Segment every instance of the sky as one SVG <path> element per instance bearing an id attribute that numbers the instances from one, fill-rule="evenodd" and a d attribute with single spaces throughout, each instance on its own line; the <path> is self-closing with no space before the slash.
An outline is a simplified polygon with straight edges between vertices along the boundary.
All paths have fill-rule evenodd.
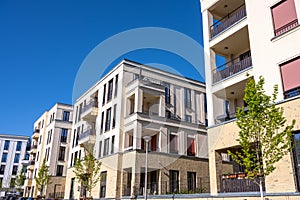
<path id="1" fill-rule="evenodd" d="M 57 0 L 49 1 L 27 0 L 0 0 L 0 7 L 0 130 L 1 134 L 31 135 L 33 130 L 33 123 L 44 111 L 49 109 L 57 102 L 72 104 L 72 92 L 77 73 L 90 53 L 100 44 L 125 31 L 148 27 L 153 27 L 173 30 L 183 34 L 195 41 L 201 46 L 203 42 L 202 37 L 202 23 L 199 0 L 92 0 L 88 1 L 80 0 Z M 155 67 L 170 66 L 184 76 L 201 81 L 205 81 L 194 70 L 193 65 L 185 58 L 175 53 L 160 49 L 150 48 L 143 48 L 117 55 L 114 60 L 105 67 L 107 71 L 124 58 L 145 64 L 153 63 Z M 181 45 L 178 40 L 165 37 L 175 44 Z M 100 80 L 102 74 L 96 74 Z M 130 43 L 136 42 L 133 38 Z M 190 54 L 195 54 L 192 49 Z M 199 52 L 199 60 L 201 52 Z"/>

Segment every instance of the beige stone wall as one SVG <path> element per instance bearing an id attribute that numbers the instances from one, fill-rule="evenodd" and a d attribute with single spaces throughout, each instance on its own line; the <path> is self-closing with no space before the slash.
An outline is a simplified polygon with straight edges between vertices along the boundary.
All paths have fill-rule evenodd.
<path id="1" fill-rule="evenodd" d="M 237 141 L 239 128 L 237 127 L 235 122 L 229 122 L 231 123 L 222 124 L 208 129 L 208 139 L 209 151 L 210 165 L 211 187 L 213 188 L 212 193 L 217 194 L 218 178 L 223 170 L 220 165 L 220 157 L 218 152 L 225 151 L 226 147 L 227 148 L 239 145 Z M 290 153 L 281 160 L 281 161 L 276 164 L 277 169 L 273 173 L 267 177 L 266 182 L 266 191 L 270 193 L 287 192 L 295 192 L 296 190 L 292 159 Z M 294 130 L 300 130 L 300 120 L 299 116 L 300 110 L 300 98 L 292 100 L 277 105 L 283 107 L 284 111 L 284 115 L 287 119 L 287 123 L 291 123 L 292 119 L 296 119 L 297 121 Z"/>
<path id="2" fill-rule="evenodd" d="M 66 178 L 64 177 L 56 176 L 58 177 L 51 177 L 50 182 L 50 183 L 51 184 L 47 185 L 45 194 L 47 198 L 48 197 L 50 196 L 50 193 L 59 192 L 65 192 L 65 182 Z"/>

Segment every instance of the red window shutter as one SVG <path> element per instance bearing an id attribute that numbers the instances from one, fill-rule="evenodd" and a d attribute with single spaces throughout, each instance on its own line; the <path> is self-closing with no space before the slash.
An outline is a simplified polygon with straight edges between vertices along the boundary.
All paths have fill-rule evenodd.
<path id="1" fill-rule="evenodd" d="M 157 145 L 157 135 L 153 135 L 151 139 L 151 149 L 152 151 L 156 151 Z"/>
<path id="2" fill-rule="evenodd" d="M 283 85 L 284 91 L 287 91 L 296 88 L 300 86 L 300 80 L 299 76 L 300 72 L 300 57 L 282 65 L 281 66 L 281 73 Z"/>
<path id="3" fill-rule="evenodd" d="M 195 155 L 195 142 L 193 138 L 188 138 L 187 141 L 188 148 L 187 149 L 187 154 L 190 155 Z"/>
<path id="4" fill-rule="evenodd" d="M 295 7 L 294 0 L 284 0 L 277 4 L 273 7 L 270 9 L 272 10 L 273 22 L 275 31 L 291 22 L 295 20 L 297 20 L 297 16 Z M 277 35 L 281 34 L 283 32 L 279 32 Z"/>

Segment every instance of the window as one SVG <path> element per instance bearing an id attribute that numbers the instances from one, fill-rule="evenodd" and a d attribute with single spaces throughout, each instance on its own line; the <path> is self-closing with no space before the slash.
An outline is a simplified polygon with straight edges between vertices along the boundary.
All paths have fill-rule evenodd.
<path id="1" fill-rule="evenodd" d="M 108 83 L 108 91 L 107 98 L 107 102 L 111 101 L 113 93 L 113 79 L 111 79 Z"/>
<path id="2" fill-rule="evenodd" d="M 102 141 L 100 141 L 99 146 L 99 152 L 98 157 L 100 158 L 102 155 Z"/>
<path id="3" fill-rule="evenodd" d="M 187 155 L 190 156 L 195 156 L 195 139 L 193 138 L 188 137 L 187 140 Z"/>
<path id="4" fill-rule="evenodd" d="M 105 130 L 106 131 L 110 130 L 111 118 L 111 108 L 109 108 L 108 110 L 107 108 L 106 115 Z"/>
<path id="5" fill-rule="evenodd" d="M 274 32 L 275 36 L 281 35 L 299 24 L 298 23 L 297 15 L 295 7 L 294 0 L 283 0 L 278 3 L 271 8 L 273 18 Z"/>
<path id="6" fill-rule="evenodd" d="M 14 163 L 18 163 L 19 162 L 20 154 L 15 154 L 14 161 Z"/>
<path id="7" fill-rule="evenodd" d="M 25 160 L 29 160 L 30 155 L 28 154 L 30 153 L 26 153 L 24 159 Z"/>
<path id="8" fill-rule="evenodd" d="M 188 183 L 187 181 L 188 187 L 188 191 L 195 191 L 196 189 L 196 172 L 187 172 L 187 177 L 188 181 L 187 179 Z"/>
<path id="9" fill-rule="evenodd" d="M 63 114 L 63 121 L 69 121 L 70 113 L 69 111 L 64 111 Z"/>
<path id="10" fill-rule="evenodd" d="M 75 142 L 75 146 L 79 145 L 78 144 L 79 135 L 80 131 L 80 127 L 78 127 L 77 130 L 76 138 Z"/>
<path id="11" fill-rule="evenodd" d="M 105 104 L 106 90 L 106 85 L 105 83 L 103 90 L 103 95 L 102 104 L 104 105 Z"/>
<path id="12" fill-rule="evenodd" d="M 104 140 L 104 147 L 103 156 L 104 156 L 108 155 L 109 151 L 109 138 L 108 138 Z"/>
<path id="13" fill-rule="evenodd" d="M 166 83 L 165 84 L 165 103 L 170 104 L 170 84 Z"/>
<path id="14" fill-rule="evenodd" d="M 36 162 L 37 161 L 39 160 L 39 152 L 37 152 Z"/>
<path id="15" fill-rule="evenodd" d="M 186 88 L 184 90 L 184 99 L 186 108 L 191 108 L 191 90 Z"/>
<path id="16" fill-rule="evenodd" d="M 19 141 L 17 142 L 16 151 L 21 151 L 22 143 L 23 142 Z"/>
<path id="17" fill-rule="evenodd" d="M 46 161 L 50 160 L 49 159 L 50 151 L 50 147 L 47 148 L 47 152 Z"/>
<path id="18" fill-rule="evenodd" d="M 71 155 L 70 163 L 70 167 L 74 166 L 73 165 L 73 152 Z"/>
<path id="19" fill-rule="evenodd" d="M 51 142 L 52 134 L 52 129 L 49 131 L 48 132 L 47 144 L 49 144 Z"/>
<path id="20" fill-rule="evenodd" d="M 1 162 L 6 162 L 7 158 L 8 153 L 7 155 L 7 153 L 3 153 L 2 156 Z"/>
<path id="21" fill-rule="evenodd" d="M 66 148 L 64 147 L 60 147 L 59 151 L 58 160 L 60 161 L 64 161 L 65 157 L 65 152 Z"/>
<path id="22" fill-rule="evenodd" d="M 118 89 L 118 75 L 116 75 L 115 82 L 115 92 L 114 96 L 117 97 Z"/>
<path id="23" fill-rule="evenodd" d="M 3 175 L 5 171 L 5 165 L 1 165 L 0 168 L 0 174 Z"/>
<path id="24" fill-rule="evenodd" d="M 114 152 L 114 146 L 115 140 L 115 136 L 112 136 L 111 145 L 111 154 L 115 153 Z"/>
<path id="25" fill-rule="evenodd" d="M 76 106 L 75 120 L 75 123 L 77 123 L 78 119 L 78 106 Z"/>
<path id="26" fill-rule="evenodd" d="M 5 140 L 4 146 L 4 150 L 8 150 L 9 148 L 10 141 L 9 140 Z"/>
<path id="27" fill-rule="evenodd" d="M 175 170 L 170 170 L 169 175 L 170 173 L 170 179 L 169 177 L 170 184 L 169 182 L 170 188 L 170 192 L 174 193 L 178 192 L 179 186 L 179 171 Z"/>
<path id="28" fill-rule="evenodd" d="M 12 173 L 12 175 L 16 175 L 18 171 L 18 166 L 13 166 Z"/>
<path id="29" fill-rule="evenodd" d="M 62 165 L 57 165 L 56 177 L 57 176 L 62 176 L 63 174 L 63 170 L 64 166 Z"/>
<path id="30" fill-rule="evenodd" d="M 14 187 L 15 185 L 15 178 L 11 178 L 10 181 L 10 187 Z"/>
<path id="31" fill-rule="evenodd" d="M 42 139 L 42 135 L 40 135 L 39 140 L 39 144 L 41 144 Z"/>
<path id="32" fill-rule="evenodd" d="M 104 110 L 101 115 L 101 119 L 100 130 L 100 135 L 103 131 L 104 119 Z"/>
<path id="33" fill-rule="evenodd" d="M 178 136 L 174 134 L 170 134 L 169 140 L 170 148 L 170 153 L 178 153 Z"/>
<path id="34" fill-rule="evenodd" d="M 191 123 L 192 123 L 192 116 L 190 115 L 185 115 L 185 121 Z"/>
<path id="35" fill-rule="evenodd" d="M 107 173 L 106 171 L 101 173 L 100 189 L 100 198 L 104 198 L 106 194 L 106 187 L 107 177 Z"/>
<path id="36" fill-rule="evenodd" d="M 284 95 L 285 98 L 289 98 L 295 96 L 300 95 L 300 81 L 299 77 L 300 69 L 300 57 L 298 57 L 296 58 L 291 60 L 281 65 L 280 66 L 282 81 L 283 85 Z"/>
<path id="37" fill-rule="evenodd" d="M 115 104 L 113 108 L 114 109 L 113 112 L 112 127 L 113 128 L 115 128 L 116 122 L 116 114 L 117 104 Z"/>
<path id="38" fill-rule="evenodd" d="M 68 130 L 69 129 L 66 129 L 62 128 L 61 133 L 61 140 L 59 141 L 63 142 L 67 142 Z"/>

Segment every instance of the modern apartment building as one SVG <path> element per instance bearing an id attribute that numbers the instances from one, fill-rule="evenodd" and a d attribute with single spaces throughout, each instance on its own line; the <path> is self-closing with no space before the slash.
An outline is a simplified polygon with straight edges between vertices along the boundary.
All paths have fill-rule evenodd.
<path id="1" fill-rule="evenodd" d="M 296 119 L 295 131 L 294 133 L 296 148 L 276 165 L 277 169 L 272 174 L 266 178 L 264 188 L 267 194 L 278 193 L 290 193 L 299 192 L 300 186 L 300 176 L 299 172 L 300 158 L 299 144 L 300 132 L 300 81 L 299 77 L 300 71 L 300 27 L 298 21 L 300 17 L 300 0 L 271 0 L 267 1 L 251 0 L 201 0 L 203 23 L 206 80 L 208 116 L 208 126 L 209 166 L 210 174 L 211 194 L 215 195 L 226 192 L 242 192 L 259 191 L 258 185 L 236 175 L 244 170 L 235 165 L 229 170 L 227 163 L 232 163 L 226 155 L 227 150 L 238 147 L 237 139 L 239 130 L 235 123 L 235 113 L 238 107 L 245 106 L 243 99 L 245 85 L 249 78 L 253 77 L 257 80 L 262 75 L 265 79 L 265 89 L 268 95 L 272 94 L 274 84 L 279 85 L 278 106 L 284 107 L 284 114 L 287 119 L 287 123 L 291 123 L 292 119 Z M 232 174 L 226 176 L 222 174 Z"/>
<path id="2" fill-rule="evenodd" d="M 14 179 L 17 174 L 21 171 L 23 159 L 28 161 L 29 154 L 27 154 L 27 152 L 28 148 L 27 148 L 29 141 L 30 143 L 30 138 L 26 136 L 21 136 L 5 134 L 0 134 L 0 152 L 1 158 L 0 173 L 0 177 L 1 191 L 5 191 L 16 192 L 14 185 Z"/>
<path id="3" fill-rule="evenodd" d="M 63 197 L 66 173 L 67 169 L 68 151 L 69 147 L 68 145 L 72 128 L 72 106 L 70 105 L 60 103 L 56 103 L 50 110 L 46 111 L 34 122 L 31 146 L 30 155 L 25 184 L 24 197 L 36 197 L 40 195 L 34 178 L 38 173 L 44 158 L 48 167 L 49 165 L 49 172 L 51 176 L 50 184 L 46 185 L 45 192 L 46 198 L 58 198 Z"/>
<path id="4" fill-rule="evenodd" d="M 71 137 L 65 193 L 65 199 L 78 199 L 84 192 L 75 178 L 73 170 L 74 161 L 84 156 L 83 148 L 92 147 L 95 155 L 102 163 L 101 169 L 102 177 L 100 183 L 96 186 L 92 195 L 95 198 L 119 198 L 123 196 L 140 195 L 144 194 L 145 182 L 145 158 L 146 144 L 143 137 L 148 136 L 152 139 L 148 143 L 149 157 L 147 179 L 147 193 L 152 195 L 188 191 L 209 191 L 206 124 L 205 87 L 203 83 L 151 67 L 127 60 L 123 60 L 80 97 L 76 100 L 74 107 L 73 128 Z"/>

